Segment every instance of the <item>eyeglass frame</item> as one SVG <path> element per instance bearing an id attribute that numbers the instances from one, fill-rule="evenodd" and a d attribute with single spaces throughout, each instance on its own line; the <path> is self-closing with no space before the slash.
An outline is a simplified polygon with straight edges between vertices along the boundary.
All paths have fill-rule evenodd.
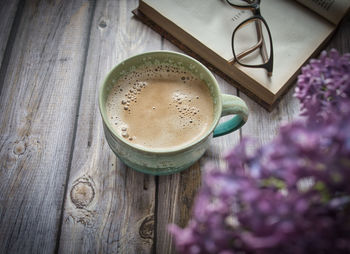
<path id="1" fill-rule="evenodd" d="M 273 46 L 271 33 L 266 21 L 261 15 L 260 10 L 260 0 L 256 0 L 251 3 L 247 1 L 247 5 L 243 5 L 233 4 L 226 0 L 226 1 L 230 6 L 241 9 L 249 9 L 253 12 L 253 16 L 246 19 L 239 24 L 234 30 L 232 34 L 231 43 L 233 55 L 236 62 L 241 65 L 245 67 L 256 68 L 264 68 L 267 72 L 270 77 L 272 75 L 273 67 Z M 263 37 L 261 23 L 259 22 L 255 22 L 256 26 L 257 26 L 258 40 L 257 44 L 237 55 L 234 49 L 234 37 L 237 30 L 248 23 L 252 21 L 257 21 L 257 20 L 261 21 L 265 26 L 267 30 L 269 36 L 270 44 L 270 55 L 268 59 L 263 61 L 264 63 L 256 65 L 252 65 L 241 63 L 240 60 L 243 57 L 249 54 L 259 48 L 264 59 L 265 58 L 267 58 L 267 54 L 266 45 L 265 41 Z"/>

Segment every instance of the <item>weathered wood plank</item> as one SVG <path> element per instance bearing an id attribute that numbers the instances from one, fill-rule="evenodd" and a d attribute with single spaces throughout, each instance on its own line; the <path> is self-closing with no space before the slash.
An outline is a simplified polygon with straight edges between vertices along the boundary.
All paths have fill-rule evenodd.
<path id="1" fill-rule="evenodd" d="M 221 159 L 223 155 L 232 145 L 237 143 L 240 135 L 239 130 L 237 132 L 224 136 L 213 139 L 210 147 L 204 156 L 194 165 L 188 169 L 178 174 L 167 176 L 159 176 L 158 181 L 157 206 L 157 233 L 156 237 L 157 249 L 156 247 L 157 253 L 176 253 L 173 243 L 173 240 L 167 229 L 167 226 L 172 223 L 176 224 L 182 227 L 186 226 L 191 215 L 192 207 L 196 193 L 201 183 L 201 170 L 208 161 L 217 164 L 221 164 Z M 236 95 L 236 88 L 229 84 L 215 74 L 222 92 Z M 180 50 L 169 42 L 164 39 L 163 49 L 181 52 Z"/>
<path id="2" fill-rule="evenodd" d="M 156 253 L 176 253 L 173 244 L 173 240 L 167 228 L 170 223 L 175 223 L 179 225 L 185 226 L 190 216 L 190 212 L 192 207 L 194 197 L 201 181 L 200 163 L 198 162 L 181 173 L 164 176 L 159 176 L 157 180 L 158 187 L 157 185 L 156 208 L 157 206 L 156 215 L 156 233 L 155 237 L 156 247 Z M 179 52 L 183 52 L 168 41 L 163 39 L 162 49 Z"/>
<path id="3" fill-rule="evenodd" d="M 332 48 L 336 48 L 339 52 L 344 53 L 350 53 L 350 13 L 348 13 L 344 18 L 340 24 L 340 25 L 337 30 L 332 39 L 327 45 L 326 47 L 328 50 Z"/>
<path id="4" fill-rule="evenodd" d="M 183 227 L 186 225 L 190 217 L 195 194 L 196 194 L 201 182 L 201 176 L 200 163 L 198 162 L 186 170 L 177 174 L 166 176 L 159 176 L 158 182 L 157 205 L 157 229 L 156 242 L 157 244 L 156 253 L 176 253 L 173 244 L 173 239 L 169 233 L 167 228 L 170 223 L 174 223 Z"/>
<path id="5" fill-rule="evenodd" d="M 19 0 L 2 0 L 4 1 L 0 1 L 0 52 L 0 68 L 1 68 L 6 46 L 9 38 L 11 29 L 17 29 L 12 27 L 15 17 L 16 11 L 19 4 Z"/>
<path id="6" fill-rule="evenodd" d="M 119 62 L 130 56 L 146 51 L 157 50 L 161 47 L 161 37 L 133 18 L 131 12 L 137 5 L 137 0 L 132 1 L 98 0 L 96 4 L 91 31 L 89 47 L 80 106 L 78 123 L 67 193 L 64 208 L 64 214 L 59 249 L 59 253 L 150 253 L 153 247 L 155 196 L 156 186 L 154 177 L 137 172 L 124 166 L 111 151 L 104 137 L 101 118 L 98 107 L 98 89 L 108 72 Z"/>
<path id="7" fill-rule="evenodd" d="M 245 126 L 242 129 L 242 138 L 251 138 L 256 143 L 249 149 L 255 149 L 269 142 L 278 134 L 278 130 L 281 124 L 285 124 L 295 118 L 299 113 L 299 106 L 296 98 L 293 97 L 294 92 L 294 88 L 292 87 L 289 92 L 285 95 L 280 103 L 272 112 L 268 112 L 259 105 L 250 99 L 249 97 L 242 93 L 240 95 L 241 98 L 246 101 L 250 111 L 249 119 Z"/>
<path id="8" fill-rule="evenodd" d="M 78 0 L 76 1 L 28 1 L 24 7 L 8 65 L 0 100 L 0 253 L 51 253 L 55 250 L 69 160 L 71 149 L 83 68 L 85 56 L 86 36 L 92 12 L 89 1 Z"/>

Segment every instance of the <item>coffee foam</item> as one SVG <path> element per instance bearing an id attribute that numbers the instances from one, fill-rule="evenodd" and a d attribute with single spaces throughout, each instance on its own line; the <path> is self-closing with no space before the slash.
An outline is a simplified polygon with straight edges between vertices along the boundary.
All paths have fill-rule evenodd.
<path id="1" fill-rule="evenodd" d="M 137 145 L 154 148 L 167 148 L 179 146 L 195 141 L 203 135 L 209 128 L 213 120 L 213 102 L 207 85 L 202 81 L 185 70 L 169 65 L 159 65 L 157 66 L 145 66 L 135 70 L 120 78 L 111 90 L 106 103 L 107 113 L 109 120 L 116 132 L 124 138 Z"/>

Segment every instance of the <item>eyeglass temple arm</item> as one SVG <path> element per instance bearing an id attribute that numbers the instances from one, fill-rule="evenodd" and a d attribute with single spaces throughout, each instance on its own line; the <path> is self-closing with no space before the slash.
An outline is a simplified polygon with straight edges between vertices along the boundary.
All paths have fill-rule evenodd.
<path id="1" fill-rule="evenodd" d="M 266 63 L 270 60 L 269 59 L 267 52 L 266 45 L 263 34 L 262 30 L 262 26 L 261 22 L 257 21 L 255 21 L 256 26 L 257 30 L 258 37 L 259 43 L 257 44 L 262 44 L 260 48 L 260 51 L 263 58 L 264 63 Z M 272 76 L 272 69 L 270 72 L 267 68 L 268 75 L 269 77 Z M 272 48 L 272 45 L 271 46 Z"/>
<path id="2" fill-rule="evenodd" d="M 259 44 L 263 44 L 262 45 L 260 48 L 264 63 L 266 63 L 268 60 L 268 56 L 266 47 L 266 43 L 262 43 L 265 42 L 262 31 L 262 27 L 261 22 L 257 21 L 255 21 L 256 26 L 259 40 Z"/>
<path id="3" fill-rule="evenodd" d="M 261 52 L 264 62 L 267 62 L 268 60 L 267 52 L 265 43 L 264 42 L 263 44 L 264 40 L 262 32 L 262 27 L 260 22 L 256 21 L 255 20 L 258 37 L 258 41 L 257 44 L 249 48 L 236 56 L 236 57 L 238 60 L 242 58 L 259 48 L 261 49 Z M 229 62 L 233 63 L 237 60 L 234 59 Z"/>

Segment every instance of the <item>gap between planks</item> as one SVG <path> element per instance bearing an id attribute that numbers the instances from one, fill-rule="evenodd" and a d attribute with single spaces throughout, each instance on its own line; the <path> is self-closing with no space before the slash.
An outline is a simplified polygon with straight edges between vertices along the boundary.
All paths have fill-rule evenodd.
<path id="1" fill-rule="evenodd" d="M 96 0 L 92 1 L 92 7 L 88 28 L 87 42 L 86 46 L 84 50 L 83 70 L 79 78 L 79 82 L 80 84 L 78 98 L 77 106 L 75 112 L 77 112 L 75 119 L 73 130 L 73 135 L 71 145 L 68 165 L 65 183 L 63 198 L 61 206 L 61 212 L 58 226 L 56 242 L 55 249 L 55 253 L 58 253 L 61 234 L 62 230 L 64 210 L 64 205 L 66 200 L 68 189 L 68 184 L 71 170 L 74 148 L 76 138 L 78 122 L 79 111 L 81 103 L 82 92 L 87 59 L 90 42 L 90 38 L 93 19 L 95 14 Z"/>

